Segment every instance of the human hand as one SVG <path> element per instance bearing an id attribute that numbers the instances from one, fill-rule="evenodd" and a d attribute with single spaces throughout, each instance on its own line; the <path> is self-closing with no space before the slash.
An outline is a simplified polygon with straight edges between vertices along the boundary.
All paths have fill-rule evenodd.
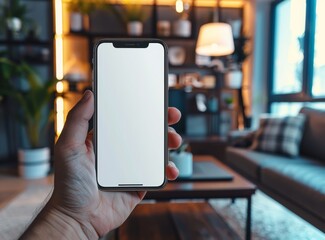
<path id="1" fill-rule="evenodd" d="M 49 213 L 68 222 L 72 222 L 72 228 L 76 231 L 81 231 L 81 235 L 89 239 L 95 239 L 120 226 L 126 219 L 135 207 L 145 196 L 145 192 L 105 192 L 99 191 L 96 183 L 95 158 L 92 140 L 93 138 L 92 132 L 88 133 L 88 123 L 94 112 L 94 97 L 91 91 L 86 91 L 83 97 L 69 113 L 63 130 L 59 139 L 55 147 L 55 170 L 54 191 L 46 207 Z M 181 137 L 171 128 L 169 128 L 168 137 L 168 142 L 169 148 L 177 148 L 181 142 Z M 168 108 L 168 122 L 170 125 L 179 121 L 181 113 L 175 108 Z M 168 180 L 174 180 L 178 175 L 178 170 L 173 163 L 169 162 L 166 171 Z"/>

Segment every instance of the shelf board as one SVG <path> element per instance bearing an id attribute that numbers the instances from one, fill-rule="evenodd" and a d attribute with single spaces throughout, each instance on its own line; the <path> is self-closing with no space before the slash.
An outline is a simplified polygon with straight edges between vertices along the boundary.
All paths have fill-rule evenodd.
<path id="1" fill-rule="evenodd" d="M 178 41 L 189 40 L 196 41 L 196 38 L 192 36 L 188 37 L 176 36 L 170 35 L 172 36 L 162 36 L 150 34 L 146 34 L 139 36 L 131 36 L 126 33 L 111 33 L 99 32 L 79 31 L 70 31 L 70 32 L 63 35 L 68 36 L 78 36 L 92 38 L 156 38 L 161 39 L 167 41 Z M 237 37 L 239 38 L 234 38 L 234 41 L 237 42 L 246 41 L 250 40 L 250 38 L 244 37 Z"/>
<path id="2" fill-rule="evenodd" d="M 91 38 L 156 38 L 167 41 L 170 40 L 195 40 L 195 38 L 193 37 L 189 37 L 169 36 L 154 36 L 151 34 L 146 34 L 139 36 L 131 36 L 125 33 L 100 33 L 85 31 L 72 31 L 64 35 L 67 36 L 75 36 Z"/>
<path id="3" fill-rule="evenodd" d="M 152 35 L 148 35 L 136 36 L 130 36 L 126 34 L 121 33 L 121 34 L 100 33 L 97 33 L 85 31 L 72 31 L 63 35 L 65 36 L 74 36 L 90 38 L 152 38 Z"/>
<path id="4" fill-rule="evenodd" d="M 169 72 L 172 73 L 177 73 L 179 72 L 184 73 L 188 72 L 189 73 L 198 72 L 198 71 L 203 74 L 211 74 L 211 75 L 215 74 L 213 70 L 213 69 L 210 68 L 205 66 L 200 66 L 193 63 L 194 64 L 190 64 L 176 65 L 178 66 L 169 64 Z"/>
<path id="5" fill-rule="evenodd" d="M 185 114 L 190 115 L 195 115 L 210 116 L 215 116 L 221 114 L 217 111 L 218 112 L 212 112 L 208 111 L 204 112 L 194 111 L 190 111 Z"/>
<path id="6" fill-rule="evenodd" d="M 174 40 L 176 41 L 181 40 L 181 41 L 185 40 L 189 40 L 194 41 L 197 39 L 194 37 L 190 37 L 192 36 L 188 37 L 174 36 L 156 36 L 156 38 L 157 38 L 168 41 L 169 40 L 174 41 Z"/>
<path id="7" fill-rule="evenodd" d="M 18 46 L 37 46 L 50 47 L 52 46 L 52 42 L 48 40 L 35 40 L 23 39 L 19 40 L 9 39 L 1 39 L 0 41 L 0 45 Z"/>

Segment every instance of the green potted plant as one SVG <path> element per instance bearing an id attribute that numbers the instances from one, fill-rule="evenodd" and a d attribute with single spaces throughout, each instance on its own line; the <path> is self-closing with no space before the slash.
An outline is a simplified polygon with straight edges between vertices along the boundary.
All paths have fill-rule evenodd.
<path id="1" fill-rule="evenodd" d="M 0 58 L 0 96 L 10 98 L 19 108 L 15 112 L 15 116 L 25 129 L 29 147 L 18 149 L 18 171 L 20 175 L 26 178 L 36 178 L 46 176 L 49 170 L 50 150 L 42 141 L 42 137 L 45 132 L 52 115 L 50 111 L 47 111 L 47 107 L 52 97 L 55 90 L 55 80 L 51 80 L 43 83 L 38 75 L 30 66 L 25 63 L 16 63 L 6 58 Z M 20 80 L 20 84 L 15 83 Z"/>
<path id="2" fill-rule="evenodd" d="M 224 100 L 226 107 L 229 107 L 227 108 L 232 109 L 234 106 L 234 101 L 233 97 L 229 97 L 231 96 L 227 97 L 224 99 Z"/>
<path id="3" fill-rule="evenodd" d="M 127 28 L 128 35 L 133 36 L 141 36 L 143 32 L 143 24 L 147 17 L 147 15 L 143 8 L 141 4 L 126 4 L 121 6 L 118 10 L 116 5 L 112 6 L 112 10 L 118 17 L 122 22 L 124 24 L 126 24 Z"/>
<path id="4" fill-rule="evenodd" d="M 183 142 L 179 148 L 177 150 L 170 152 L 170 160 L 176 165 L 179 170 L 179 177 L 185 177 L 183 178 L 189 177 L 192 175 L 193 171 L 193 156 L 191 152 L 188 152 L 189 145 L 188 144 L 188 143 Z"/>
<path id="5" fill-rule="evenodd" d="M 70 0 L 68 7 L 70 14 L 70 30 L 72 31 L 76 31 L 89 30 L 90 26 L 89 16 L 91 12 L 92 12 L 97 9 L 98 5 L 103 3 L 104 0 L 95 0 L 91 1 L 81 0 L 72 0 L 71 2 Z"/>
<path id="6" fill-rule="evenodd" d="M 2 9 L 1 15 L 2 20 L 5 21 L 5 26 L 9 33 L 10 34 L 15 36 L 16 35 L 20 32 L 22 28 L 22 24 L 25 19 L 25 17 L 27 10 L 26 6 L 19 1 L 21 0 L 5 0 L 3 5 L 1 5 L 0 9 Z"/>

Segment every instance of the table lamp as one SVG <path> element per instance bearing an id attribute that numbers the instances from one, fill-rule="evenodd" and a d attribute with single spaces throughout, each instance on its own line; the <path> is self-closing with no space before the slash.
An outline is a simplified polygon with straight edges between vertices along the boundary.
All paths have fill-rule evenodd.
<path id="1" fill-rule="evenodd" d="M 234 51 L 234 43 L 232 31 L 231 27 L 229 24 L 217 22 L 213 22 L 215 23 L 210 23 L 202 25 L 200 29 L 196 46 L 196 54 L 204 56 L 215 56 L 213 57 L 221 56 L 231 55 Z"/>

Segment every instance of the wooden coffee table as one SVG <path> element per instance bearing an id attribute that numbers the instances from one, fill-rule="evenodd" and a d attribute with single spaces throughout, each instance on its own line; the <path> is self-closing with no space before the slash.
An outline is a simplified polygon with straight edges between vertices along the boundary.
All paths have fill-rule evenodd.
<path id="1" fill-rule="evenodd" d="M 230 173 L 233 177 L 233 181 L 210 181 L 176 182 L 168 182 L 163 190 L 156 191 L 152 191 L 147 193 L 145 199 L 151 199 L 159 201 L 167 201 L 175 199 L 202 199 L 225 198 L 235 199 L 238 198 L 243 198 L 247 199 L 246 231 L 246 239 L 251 239 L 251 214 L 252 196 L 255 192 L 256 186 L 231 169 L 220 161 L 213 157 L 209 156 L 201 155 L 203 156 L 194 156 L 194 161 L 209 161 L 214 163 L 214 164 Z"/>

